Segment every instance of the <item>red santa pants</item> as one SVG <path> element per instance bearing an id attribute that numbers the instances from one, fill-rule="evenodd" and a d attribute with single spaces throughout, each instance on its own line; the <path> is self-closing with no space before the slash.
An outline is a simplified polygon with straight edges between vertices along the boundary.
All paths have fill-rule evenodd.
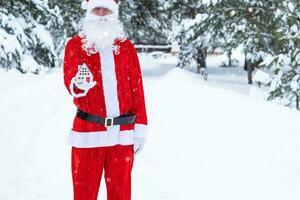
<path id="1" fill-rule="evenodd" d="M 133 145 L 116 145 L 110 147 L 80 148 L 72 147 L 72 172 L 74 195 L 74 200 L 97 200 L 98 193 L 103 170 L 107 189 L 107 200 L 131 200 L 131 174 L 134 158 Z"/>

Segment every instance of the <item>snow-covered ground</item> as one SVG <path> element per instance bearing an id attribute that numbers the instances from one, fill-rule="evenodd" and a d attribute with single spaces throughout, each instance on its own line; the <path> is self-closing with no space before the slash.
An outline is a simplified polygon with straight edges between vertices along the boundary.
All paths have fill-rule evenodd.
<path id="1" fill-rule="evenodd" d="M 217 67 L 218 58 L 211 57 L 209 64 L 209 81 L 205 83 L 200 76 L 183 69 L 175 68 L 176 58 L 168 57 L 154 60 L 145 55 L 140 55 L 141 64 L 143 69 L 145 94 L 149 121 L 149 136 L 144 151 L 136 155 L 133 173 L 133 200 L 272 200 L 299 200 L 300 194 L 300 112 L 249 96 L 251 89 L 247 84 L 245 72 L 240 68 L 221 69 Z M 0 91 L 2 92 L 0 100 L 0 200 L 72 200 L 72 186 L 70 168 L 70 147 L 66 145 L 66 134 L 70 127 L 76 110 L 63 85 L 61 69 L 40 76 L 28 75 L 22 76 L 14 72 L 0 72 Z M 99 199 L 105 199 L 105 187 L 102 181 Z"/>

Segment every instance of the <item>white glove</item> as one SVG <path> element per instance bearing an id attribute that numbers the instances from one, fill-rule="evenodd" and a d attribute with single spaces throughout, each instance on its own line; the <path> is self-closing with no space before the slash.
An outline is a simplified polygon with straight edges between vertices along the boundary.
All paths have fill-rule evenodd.
<path id="1" fill-rule="evenodd" d="M 71 80 L 70 87 L 71 95 L 76 98 L 77 98 L 81 97 L 86 96 L 87 92 L 93 87 L 97 84 L 96 83 L 95 81 L 88 83 L 77 82 L 76 77 L 73 77 Z M 74 90 L 74 85 L 78 88 L 84 91 L 83 93 L 76 94 Z"/>
<path id="2" fill-rule="evenodd" d="M 73 77 L 74 80 L 73 81 L 74 85 L 78 88 L 85 91 L 88 90 L 89 90 L 95 86 L 97 82 L 96 81 L 90 82 L 82 81 L 81 79 L 77 79 L 79 78 L 75 76 L 76 77 Z"/>
<path id="3" fill-rule="evenodd" d="M 133 149 L 134 147 L 134 153 L 136 154 L 140 152 L 144 147 L 147 137 L 147 125 L 141 124 L 135 124 L 134 127 L 134 144 Z"/>
<path id="4" fill-rule="evenodd" d="M 75 77 L 72 78 L 70 86 L 71 93 L 73 97 L 78 98 L 86 95 L 89 90 L 95 86 L 97 82 L 95 81 L 93 81 L 93 76 L 85 64 L 78 66 L 78 71 L 75 76 Z M 84 91 L 83 93 L 77 94 L 74 91 L 74 85 L 78 88 Z"/>
<path id="5" fill-rule="evenodd" d="M 141 152 L 145 144 L 146 140 L 146 138 L 144 137 L 134 137 L 134 153 L 136 154 L 140 152 L 140 150 Z"/>

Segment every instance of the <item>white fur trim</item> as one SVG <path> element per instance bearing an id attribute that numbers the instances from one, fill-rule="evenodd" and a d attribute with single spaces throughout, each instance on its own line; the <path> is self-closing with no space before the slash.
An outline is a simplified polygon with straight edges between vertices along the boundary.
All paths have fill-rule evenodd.
<path id="1" fill-rule="evenodd" d="M 89 12 L 93 9 L 97 7 L 102 7 L 106 8 L 110 10 L 114 13 L 118 13 L 119 6 L 118 5 L 114 0 L 89 0 L 87 3 L 87 7 L 86 7 L 88 12 Z"/>
<path id="2" fill-rule="evenodd" d="M 113 146 L 117 144 L 126 145 L 134 144 L 134 135 L 133 130 L 129 130 L 119 131 L 119 125 L 117 126 L 110 127 L 108 131 L 90 132 L 82 132 L 70 131 L 67 140 L 67 144 L 79 148 L 89 148 L 98 147 Z"/>
<path id="3" fill-rule="evenodd" d="M 84 0 L 85 1 L 82 1 L 81 5 L 82 9 L 87 10 L 88 1 Z"/>
<path id="4" fill-rule="evenodd" d="M 144 124 L 135 124 L 134 127 L 134 137 L 139 138 L 146 138 L 148 133 L 148 126 Z"/>
<path id="5" fill-rule="evenodd" d="M 104 94 L 106 107 L 106 113 L 108 117 L 116 117 L 120 115 L 118 96 L 116 75 L 114 57 L 113 52 L 111 47 L 107 47 L 105 48 L 101 48 L 99 49 L 101 65 L 102 78 Z"/>

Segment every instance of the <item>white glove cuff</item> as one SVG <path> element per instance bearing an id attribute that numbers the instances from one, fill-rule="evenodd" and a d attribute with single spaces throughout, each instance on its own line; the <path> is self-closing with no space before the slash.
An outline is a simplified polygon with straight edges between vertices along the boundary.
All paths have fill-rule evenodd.
<path id="1" fill-rule="evenodd" d="M 74 90 L 74 86 L 75 78 L 74 76 L 71 80 L 70 85 L 70 89 L 71 95 L 75 98 L 79 98 L 85 96 L 86 96 L 86 95 L 88 91 L 89 90 L 86 90 L 82 93 L 76 94 Z"/>
<path id="2" fill-rule="evenodd" d="M 134 137 L 137 138 L 146 138 L 148 133 L 148 126 L 144 124 L 135 124 L 134 127 Z"/>

